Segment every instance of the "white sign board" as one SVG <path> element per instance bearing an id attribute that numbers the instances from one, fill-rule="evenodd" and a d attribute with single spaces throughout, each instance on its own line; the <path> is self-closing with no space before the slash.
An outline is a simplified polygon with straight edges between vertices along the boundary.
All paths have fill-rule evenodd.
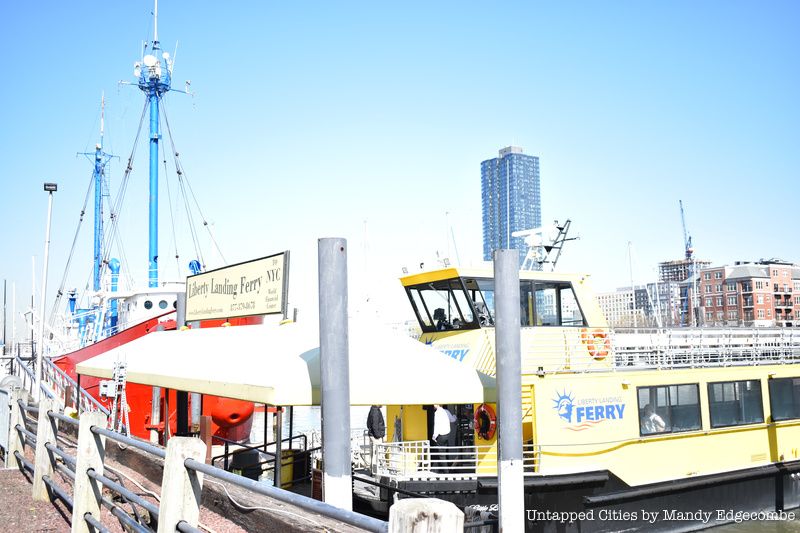
<path id="1" fill-rule="evenodd" d="M 285 313 L 287 302 L 289 250 L 275 255 L 230 266 L 188 277 L 186 283 L 186 322 L 213 319 L 223 319 L 245 316 Z"/>

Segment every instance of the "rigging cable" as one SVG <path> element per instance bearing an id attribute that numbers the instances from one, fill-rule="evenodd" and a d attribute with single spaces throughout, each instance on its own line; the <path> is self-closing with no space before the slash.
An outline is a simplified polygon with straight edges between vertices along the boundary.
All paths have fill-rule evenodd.
<path id="1" fill-rule="evenodd" d="M 174 141 L 169 124 L 168 118 L 166 113 L 166 109 L 161 108 L 164 112 L 164 119 L 167 126 L 167 130 L 170 140 L 173 156 L 173 160 L 175 161 L 176 171 L 186 213 L 188 224 L 196 255 L 205 268 L 205 263 L 199 241 L 188 197 L 184 186 L 183 171 L 180 167 L 177 157 L 177 152 L 175 148 Z"/>
<path id="2" fill-rule="evenodd" d="M 178 243 L 176 233 L 175 219 L 172 202 L 171 189 L 169 184 L 167 163 L 166 154 L 166 149 L 163 153 L 164 180 L 167 190 L 168 201 L 173 241 L 175 252 L 176 267 L 177 277 L 180 278 L 180 266 L 178 248 Z"/>
<path id="3" fill-rule="evenodd" d="M 222 259 L 224 264 L 228 264 L 222 252 L 207 220 L 203 213 L 195 194 L 187 178 L 184 183 L 185 174 L 179 159 L 179 154 L 175 148 L 174 141 L 166 112 L 164 108 L 164 116 L 167 127 L 174 156 L 175 163 L 180 184 L 183 190 L 184 184 L 188 189 L 192 199 L 213 244 L 217 252 Z M 205 264 L 201 257 L 202 268 L 205 268 Z"/>
<path id="4" fill-rule="evenodd" d="M 56 313 L 61 300 L 73 257 L 81 227 L 84 219 L 88 202 L 93 185 L 94 177 L 91 177 L 87 190 L 83 206 L 80 212 L 80 215 L 70 251 L 61 282 L 58 289 L 56 298 L 50 313 L 49 323 L 52 328 L 54 326 Z"/>
<path id="5" fill-rule="evenodd" d="M 111 227 L 105 237 L 103 260 L 101 266 L 101 278 L 104 273 L 108 265 L 109 258 L 111 251 L 111 243 L 115 242 L 116 238 L 121 207 L 124 199 L 133 165 L 133 161 L 141 134 L 145 116 L 149 106 L 149 100 L 146 99 L 141 114 L 136 136 L 133 145 L 114 205 L 110 212 L 110 223 Z M 120 241 L 116 241 L 121 253 L 123 265 L 127 265 L 127 261 Z"/>

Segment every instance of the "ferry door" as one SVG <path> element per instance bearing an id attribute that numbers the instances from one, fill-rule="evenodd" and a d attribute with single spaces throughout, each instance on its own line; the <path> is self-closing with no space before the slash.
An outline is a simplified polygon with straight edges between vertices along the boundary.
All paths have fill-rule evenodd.
<path id="1" fill-rule="evenodd" d="M 474 412 L 474 406 L 470 404 L 461 405 L 451 404 L 442 406 L 446 408 L 456 417 L 456 421 L 451 424 L 451 433 L 454 438 L 450 441 L 453 446 L 474 446 L 474 424 L 473 420 Z M 433 432 L 434 409 L 432 405 L 426 405 L 422 407 L 426 411 L 427 425 L 427 439 L 431 440 Z"/>
<path id="2" fill-rule="evenodd" d="M 456 446 L 474 446 L 474 408 L 473 404 L 466 404 L 453 406 L 455 409 L 454 413 L 457 419 L 455 424 L 456 428 Z"/>

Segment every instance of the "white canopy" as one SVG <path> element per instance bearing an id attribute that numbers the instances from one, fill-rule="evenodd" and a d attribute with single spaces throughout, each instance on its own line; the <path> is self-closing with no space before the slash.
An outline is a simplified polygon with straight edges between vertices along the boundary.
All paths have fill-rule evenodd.
<path id="1" fill-rule="evenodd" d="M 292 323 L 281 325 L 258 325 L 155 332 L 78 364 L 76 369 L 79 374 L 111 379 L 116 360 L 124 360 L 127 365 L 127 381 L 142 384 L 245 400 L 273 405 L 318 405 L 320 401 L 319 335 L 317 324 Z M 440 403 L 457 404 L 489 402 L 496 400 L 495 379 L 453 359 L 433 348 L 380 326 L 363 324 L 351 320 L 349 337 L 350 403 L 354 405 L 416 405 Z"/>

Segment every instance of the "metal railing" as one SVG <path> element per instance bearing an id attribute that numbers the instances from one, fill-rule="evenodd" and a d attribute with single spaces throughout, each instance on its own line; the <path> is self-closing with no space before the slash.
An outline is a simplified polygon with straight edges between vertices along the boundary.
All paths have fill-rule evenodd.
<path id="1" fill-rule="evenodd" d="M 587 328 L 539 329 L 524 339 L 521 360 L 522 371 L 526 374 L 539 374 L 577 372 L 603 372 L 634 369 L 648 369 L 800 363 L 800 328 L 743 328 L 739 327 L 719 328 L 704 327 L 698 328 L 600 330 L 588 327 L 588 336 L 599 332 L 600 338 L 587 339 Z"/>
<path id="2" fill-rule="evenodd" d="M 159 525 L 180 531 L 197 531 L 199 511 L 203 482 L 198 473 L 230 483 L 249 491 L 368 531 L 387 532 L 389 523 L 241 476 L 202 462 L 206 449 L 198 438 L 174 437 L 166 449 L 143 440 L 119 434 L 104 427 L 104 414 L 97 412 L 84 412 L 80 421 L 61 412 L 57 400 L 43 398 L 38 407 L 27 404 L 27 394 L 21 389 L 14 389 L 10 412 L 16 437 L 11 456 L 18 467 L 31 473 L 34 480 L 34 499 L 60 499 L 73 514 L 72 520 L 85 521 L 94 531 L 109 531 L 102 521 L 98 506 L 107 508 L 126 530 L 141 532 L 154 532 Z M 121 475 L 105 464 L 106 440 L 137 449 L 165 461 L 162 493 L 174 494 L 184 492 L 181 496 L 153 502 L 126 487 Z M 475 464 L 475 454 L 485 454 L 485 460 L 497 462 L 490 447 L 458 447 L 433 449 L 426 443 L 404 443 L 398 450 L 421 455 L 425 467 L 432 469 L 446 466 L 456 472 L 463 470 L 473 475 L 483 469 Z M 66 426 L 78 427 L 77 444 L 58 432 Z M 525 451 L 526 470 L 532 471 L 536 462 L 535 454 Z M 36 446 L 35 461 L 31 462 L 25 456 L 25 448 Z M 393 455 L 398 454 L 394 443 L 387 446 Z M 389 452 L 383 452 L 385 464 L 389 464 Z M 37 482 L 43 489 L 37 494 Z"/>
<path id="3" fill-rule="evenodd" d="M 376 444 L 374 450 L 374 462 L 377 474 L 397 479 L 424 479 L 445 477 L 466 479 L 497 476 L 497 445 L 449 446 L 432 446 L 429 440 L 423 441 L 408 441 Z M 525 475 L 533 475 L 538 469 L 540 458 L 540 446 L 526 443 L 523 447 L 523 467 Z"/>
<path id="4" fill-rule="evenodd" d="M 80 395 L 78 392 L 79 388 L 77 382 L 73 379 L 50 359 L 45 358 L 43 361 L 43 375 L 42 380 L 50 385 L 51 389 L 61 398 L 66 402 L 68 394 L 70 396 L 71 404 L 76 406 L 80 400 L 80 407 L 79 411 L 100 411 L 107 415 L 109 414 L 109 410 L 105 407 L 84 388 L 80 387 Z"/>
<path id="5" fill-rule="evenodd" d="M 108 415 L 110 411 L 105 407 L 85 389 L 81 387 L 79 395 L 77 382 L 73 379 L 48 358 L 42 358 L 43 371 L 40 389 L 48 398 L 56 398 L 64 405 L 77 405 L 80 400 L 80 411 L 98 411 Z M 35 373 L 35 358 L 22 358 L 16 355 L 12 362 L 12 374 L 20 378 L 22 388 L 34 394 L 36 378 Z"/>
<path id="6" fill-rule="evenodd" d="M 183 464 L 188 470 L 192 470 L 238 486 L 256 493 L 273 498 L 309 511 L 314 512 L 369 531 L 381 533 L 388 531 L 388 523 L 378 519 L 336 507 L 326 503 L 236 475 L 221 469 L 197 461 L 193 459 L 186 459 Z"/>
<path id="7" fill-rule="evenodd" d="M 676 329 L 627 332 L 618 330 L 612 335 L 615 368 L 631 369 L 705 367 L 744 365 L 791 364 L 800 362 L 800 331 L 792 328 L 680 328 Z"/>

